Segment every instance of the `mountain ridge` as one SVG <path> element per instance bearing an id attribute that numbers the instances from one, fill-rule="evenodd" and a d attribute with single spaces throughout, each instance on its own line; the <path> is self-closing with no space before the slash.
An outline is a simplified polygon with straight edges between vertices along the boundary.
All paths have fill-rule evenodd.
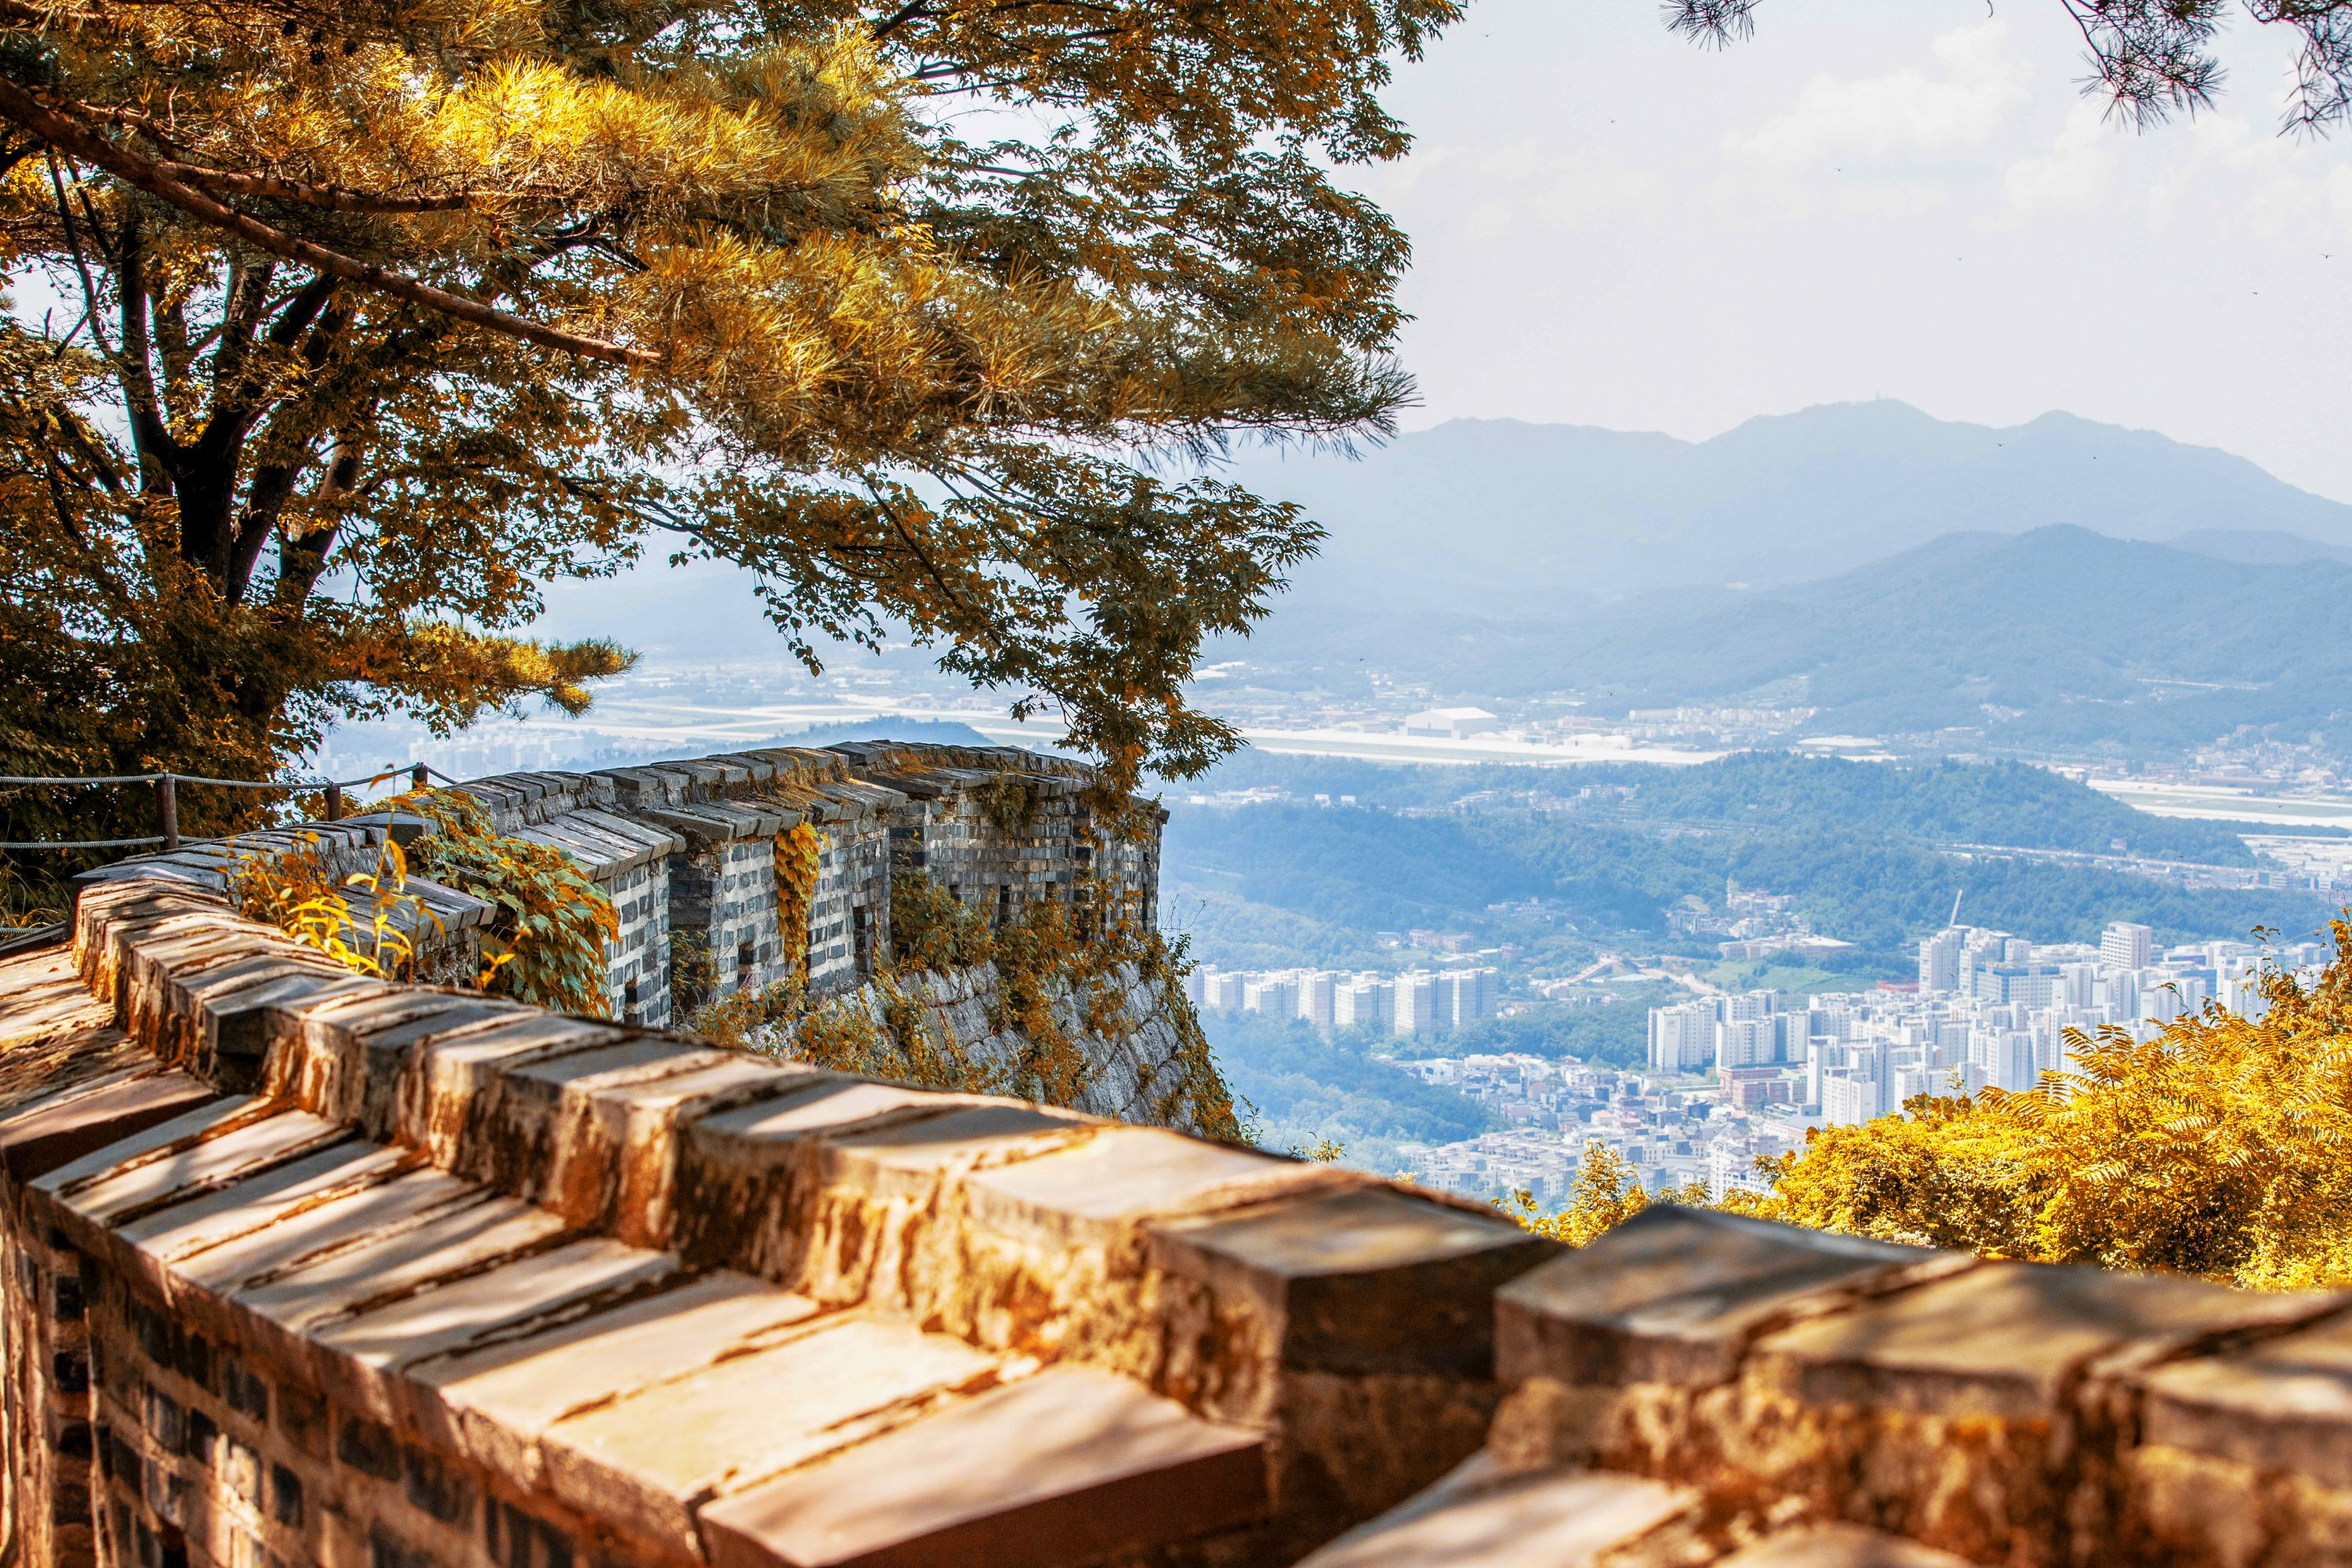
<path id="1" fill-rule="evenodd" d="M 1312 608 L 1327 601 L 1387 606 L 1421 593 L 1426 602 L 1475 594 L 1488 609 L 1507 616 L 1570 600 L 1598 602 L 1654 588 L 1742 582 L 1770 585 L 1812 580 L 1962 529 L 2012 532 L 2067 522 L 2120 538 L 2159 540 L 2201 531 L 2285 533 L 2326 547 L 2352 548 L 2352 507 L 2291 487 L 2242 457 L 2057 411 L 2007 427 L 1940 420 L 1891 398 L 1757 416 L 1707 440 L 1506 419 L 1452 419 L 1348 457 L 1296 453 L 1236 459 L 1227 476 L 1267 496 L 1298 502 L 1331 532 L 1323 553 L 1296 573 L 1293 602 Z"/>

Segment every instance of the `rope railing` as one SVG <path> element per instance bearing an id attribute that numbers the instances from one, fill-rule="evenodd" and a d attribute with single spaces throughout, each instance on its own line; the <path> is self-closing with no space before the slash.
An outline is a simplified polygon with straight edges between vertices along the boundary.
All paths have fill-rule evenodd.
<path id="1" fill-rule="evenodd" d="M 365 776 L 345 780 L 237 780 L 166 772 L 121 775 L 0 775 L 0 787 L 74 787 L 151 784 L 155 786 L 159 833 L 153 836 L 109 839 L 0 841 L 0 850 L 67 849 L 161 847 L 168 853 L 180 848 L 176 792 L 177 784 L 305 794 L 325 794 L 324 820 L 336 821 L 343 816 L 343 790 L 383 784 L 406 772 L 414 789 L 424 789 L 433 778 L 451 785 L 461 782 L 421 762 L 404 767 L 393 766 Z"/>

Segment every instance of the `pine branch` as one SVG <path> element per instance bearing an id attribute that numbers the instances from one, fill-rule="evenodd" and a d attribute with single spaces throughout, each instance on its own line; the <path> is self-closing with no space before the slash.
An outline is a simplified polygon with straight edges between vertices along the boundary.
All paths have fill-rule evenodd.
<path id="1" fill-rule="evenodd" d="M 258 175 L 215 170 L 181 162 L 157 161 L 152 166 L 159 174 L 201 190 L 292 202 L 336 211 L 366 214 L 414 214 L 461 210 L 484 196 L 480 192 L 445 195 L 392 196 L 276 176 Z"/>
<path id="2" fill-rule="evenodd" d="M 364 262 L 286 234 L 217 201 L 163 172 L 157 163 L 128 150 L 44 102 L 16 84 L 0 79 L 0 114 L 73 156 L 79 157 L 194 217 L 237 236 L 257 248 L 352 283 L 504 335 L 578 357 L 629 367 L 654 367 L 664 362 L 656 353 L 571 332 L 496 309 L 381 266 Z"/>

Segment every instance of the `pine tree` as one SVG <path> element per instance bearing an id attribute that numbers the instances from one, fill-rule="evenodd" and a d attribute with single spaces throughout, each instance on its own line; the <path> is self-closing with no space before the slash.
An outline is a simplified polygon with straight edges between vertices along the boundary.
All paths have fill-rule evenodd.
<path id="1" fill-rule="evenodd" d="M 0 771 L 88 774 L 158 768 L 256 777 L 299 754 L 335 717 L 401 711 L 446 727 L 537 693 L 574 710 L 630 657 L 613 644 L 528 641 L 543 580 L 609 573 L 652 549 L 743 564 L 794 654 L 905 626 L 973 681 L 1051 705 L 1118 774 L 1202 767 L 1234 739 L 1181 694 L 1205 636 L 1245 630 L 1320 534 L 1297 510 L 1183 471 L 1239 436 L 1330 441 L 1386 429 L 1410 386 L 1391 358 L 1404 237 L 1333 168 L 1400 156 L 1407 136 L 1377 99 L 1390 68 L 1456 15 L 1455 0 L 917 0 L 865 7 L 847 0 L 66 0 L 55 7 L 0 0 L 0 245 L 16 290 L 0 359 Z M 18 795 L 0 809 L 6 837 L 138 826 L 146 808 Z"/>

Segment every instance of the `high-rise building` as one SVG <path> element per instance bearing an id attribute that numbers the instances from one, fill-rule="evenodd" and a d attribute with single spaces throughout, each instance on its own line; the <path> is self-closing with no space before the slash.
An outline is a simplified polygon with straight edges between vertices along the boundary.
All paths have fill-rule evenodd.
<path id="1" fill-rule="evenodd" d="M 1299 981 L 1297 997 L 1297 1015 L 1323 1032 L 1329 1033 L 1335 1028 L 1336 976 L 1332 972 L 1318 970 L 1303 973 Z"/>
<path id="2" fill-rule="evenodd" d="M 1394 984 L 1378 975 L 1363 974 L 1339 980 L 1335 985 L 1333 998 L 1334 1027 L 1339 1029 L 1365 1028 L 1385 1031 L 1392 1026 L 1394 1015 Z"/>
<path id="3" fill-rule="evenodd" d="M 1716 1025 L 1714 1060 L 1717 1068 L 1748 1067 L 1771 1063 L 1776 1055 L 1779 1029 L 1774 1018 L 1732 1019 Z"/>
<path id="4" fill-rule="evenodd" d="M 1277 972 L 1248 979 L 1243 985 L 1242 1010 L 1246 1013 L 1262 1013 L 1281 1019 L 1294 1017 L 1297 1012 L 1298 985 L 1296 976 L 1288 972 Z"/>
<path id="5" fill-rule="evenodd" d="M 2126 922 L 2115 922 L 2106 927 L 2101 941 L 2101 961 L 2108 965 L 2137 971 L 2148 967 L 2153 959 L 2153 931 L 2146 925 Z"/>
<path id="6" fill-rule="evenodd" d="M 1231 1011 L 1239 1009 L 1243 1005 L 1244 978 L 1239 973 L 1213 973 L 1205 975 L 1203 984 L 1204 1005 L 1212 1010 Z"/>
<path id="7" fill-rule="evenodd" d="M 1441 1027 L 1460 1027 L 1495 1015 L 1499 987 L 1498 971 L 1489 967 L 1448 970 L 1438 974 L 1433 1009 Z"/>
<path id="8" fill-rule="evenodd" d="M 1958 928 L 1949 928 L 1921 942 L 1919 948 L 1918 983 L 1921 993 L 1948 993 L 1958 988 L 1962 951 L 1962 933 Z"/>
<path id="9" fill-rule="evenodd" d="M 2046 1007 L 2063 998 L 2064 978 L 2057 965 L 2000 963 L 1979 969 L 1975 979 L 1975 994 L 1981 1000 L 1997 1005 L 2014 1005 L 2029 1007 Z"/>
<path id="10" fill-rule="evenodd" d="M 1698 1001 L 1650 1010 L 1649 1067 L 1653 1072 L 1673 1075 L 1701 1070 L 1714 1059 L 1717 1007 L 1713 1002 Z"/>
<path id="11" fill-rule="evenodd" d="M 1798 1062 L 1803 1059 L 1808 1037 L 1809 1014 L 1804 1012 L 1777 1014 L 1774 1018 L 1775 1035 L 1773 1059 L 1780 1062 Z"/>
<path id="12" fill-rule="evenodd" d="M 1432 1032 L 1435 1023 L 1434 1013 L 1435 976 L 1426 972 L 1416 972 L 1398 976 L 1394 984 L 1394 1009 L 1391 1026 L 1395 1036 L 1411 1037 Z"/>

